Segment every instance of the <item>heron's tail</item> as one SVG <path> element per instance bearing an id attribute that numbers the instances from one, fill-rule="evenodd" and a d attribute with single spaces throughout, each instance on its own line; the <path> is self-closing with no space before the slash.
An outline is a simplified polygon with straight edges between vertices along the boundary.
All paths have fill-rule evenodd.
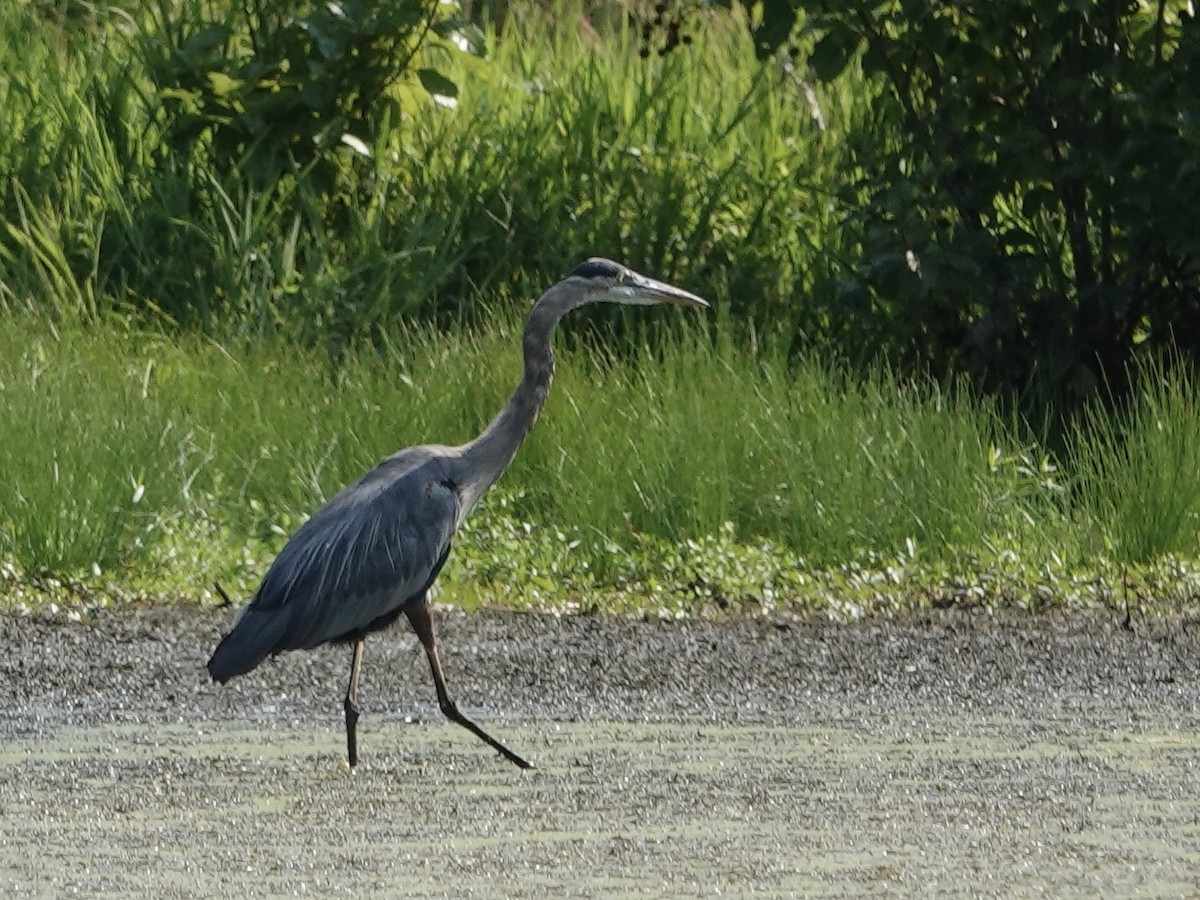
<path id="1" fill-rule="evenodd" d="M 255 668 L 268 656 L 280 650 L 287 624 L 286 617 L 280 614 L 279 610 L 257 610 L 251 606 L 246 609 L 234 628 L 218 645 L 207 664 L 207 669 L 215 682 L 224 683 Z"/>

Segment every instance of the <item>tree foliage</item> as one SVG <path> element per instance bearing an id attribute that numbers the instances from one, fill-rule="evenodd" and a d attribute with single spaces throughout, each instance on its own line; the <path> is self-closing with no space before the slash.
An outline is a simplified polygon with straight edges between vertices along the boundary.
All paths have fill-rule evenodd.
<path id="1" fill-rule="evenodd" d="M 1139 347 L 1172 347 L 1195 359 L 1200 352 L 1200 231 L 1194 227 L 1200 188 L 1200 30 L 1187 2 L 1108 0 L 979 4 L 955 2 L 786 0 L 765 4 L 754 26 L 759 54 L 770 55 L 796 36 L 793 21 L 813 40 L 807 67 L 817 80 L 831 80 L 858 65 L 878 92 L 870 117 L 856 127 L 842 197 L 861 246 L 857 264 L 838 284 L 841 310 L 868 347 L 947 371 L 970 371 L 991 389 L 1039 387 L 1068 405 L 1100 388 L 1123 394 L 1129 362 Z"/>

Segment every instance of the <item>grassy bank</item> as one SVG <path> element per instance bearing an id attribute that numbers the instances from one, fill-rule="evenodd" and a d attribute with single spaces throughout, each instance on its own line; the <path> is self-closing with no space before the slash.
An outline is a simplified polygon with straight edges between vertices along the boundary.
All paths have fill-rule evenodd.
<path id="1" fill-rule="evenodd" d="M 1194 384 L 1179 376 L 1145 372 L 1146 391 L 1121 421 L 1099 415 L 1080 424 L 1061 460 L 1046 456 L 1023 429 L 971 397 L 878 374 L 864 383 L 816 360 L 790 366 L 768 346 L 750 355 L 691 329 L 631 359 L 615 360 L 597 348 L 560 352 L 559 377 L 540 425 L 459 540 L 445 589 L 457 601 L 648 606 L 664 610 L 789 603 L 847 613 L 936 602 L 1123 602 L 1127 584 L 1137 602 L 1189 602 L 1197 587 L 1192 567 L 1200 506 L 1200 424 Z M 22 584 L 42 591 L 56 577 L 85 590 L 202 596 L 217 577 L 242 594 L 252 588 L 283 541 L 316 505 L 388 453 L 413 442 L 469 440 L 505 400 L 519 370 L 516 320 L 502 317 L 456 336 L 419 328 L 395 332 L 385 348 L 348 355 L 335 369 L 325 356 L 281 343 L 181 339 L 111 326 L 55 331 L 43 320 L 15 317 L 0 322 L 0 377 L 7 415 L 0 419 L 0 464 L 13 491 L 0 514 L 10 602 L 21 602 Z M 671 317 L 651 312 L 650 329 Z"/>

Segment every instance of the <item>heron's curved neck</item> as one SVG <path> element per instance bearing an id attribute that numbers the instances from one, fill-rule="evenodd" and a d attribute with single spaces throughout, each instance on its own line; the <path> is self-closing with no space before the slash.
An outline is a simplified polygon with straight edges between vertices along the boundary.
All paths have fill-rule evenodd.
<path id="1" fill-rule="evenodd" d="M 523 336 L 524 372 L 521 380 L 504 408 L 478 437 L 462 448 L 462 457 L 471 482 L 460 487 L 465 493 L 465 505 L 469 510 L 508 466 L 536 420 L 546 400 L 554 373 L 554 358 L 551 346 L 551 336 L 560 319 L 582 302 L 578 298 L 551 288 L 535 305 L 526 323 Z"/>

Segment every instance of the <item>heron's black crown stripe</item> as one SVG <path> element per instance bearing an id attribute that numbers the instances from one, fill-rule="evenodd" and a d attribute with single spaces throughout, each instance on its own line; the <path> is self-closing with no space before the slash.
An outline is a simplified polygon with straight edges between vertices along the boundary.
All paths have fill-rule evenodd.
<path id="1" fill-rule="evenodd" d="M 621 270 L 619 266 L 606 260 L 591 259 L 579 265 L 571 274 L 571 276 L 586 278 L 598 278 L 602 277 L 615 278 L 620 274 Z"/>

